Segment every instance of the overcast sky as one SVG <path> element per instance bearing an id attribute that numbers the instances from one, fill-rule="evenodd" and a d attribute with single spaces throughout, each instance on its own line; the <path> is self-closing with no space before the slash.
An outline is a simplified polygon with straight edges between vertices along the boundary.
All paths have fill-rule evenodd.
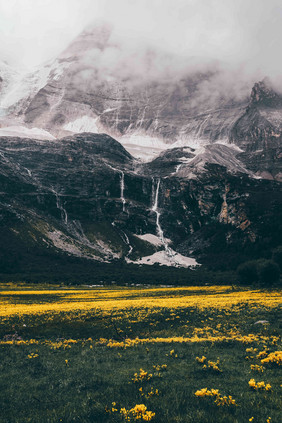
<path id="1" fill-rule="evenodd" d="M 251 71 L 260 69 L 265 73 L 276 75 L 280 73 L 282 62 L 281 56 L 282 38 L 282 0 L 277 0 L 0 0 L 0 59 L 6 60 L 14 64 L 31 67 L 56 56 L 84 27 L 97 19 L 103 19 L 113 23 L 119 33 L 137 43 L 152 44 L 156 47 L 186 56 L 195 56 L 209 57 L 233 64 L 243 63 Z"/>

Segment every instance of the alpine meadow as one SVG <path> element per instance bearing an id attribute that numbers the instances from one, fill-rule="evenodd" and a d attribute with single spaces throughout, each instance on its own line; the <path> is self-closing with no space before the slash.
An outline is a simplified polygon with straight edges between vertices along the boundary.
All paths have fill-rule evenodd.
<path id="1" fill-rule="evenodd" d="M 279 422 L 282 383 L 279 372 L 282 363 L 281 340 L 279 334 L 279 305 L 281 298 L 279 291 L 246 290 L 229 286 L 213 286 L 178 288 L 159 287 L 97 288 L 74 288 L 15 285 L 9 284 L 1 288 L 1 395 L 1 422 L 57 422 L 61 421 L 94 422 L 152 421 L 159 422 L 234 422 L 252 421 Z"/>

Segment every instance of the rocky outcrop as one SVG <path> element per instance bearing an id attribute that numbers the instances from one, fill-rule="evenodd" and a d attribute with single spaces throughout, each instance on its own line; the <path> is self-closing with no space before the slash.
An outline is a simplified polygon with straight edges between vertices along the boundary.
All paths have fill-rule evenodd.
<path id="1" fill-rule="evenodd" d="M 250 99 L 251 105 L 262 107 L 278 108 L 278 109 L 282 108 L 282 95 L 276 92 L 273 87 L 270 80 L 266 77 L 264 80 L 254 84 L 254 86 L 252 90 Z"/>
<path id="2" fill-rule="evenodd" d="M 265 178 L 281 180 L 282 176 L 282 164 L 281 160 L 282 154 L 282 96 L 275 92 L 271 86 L 269 81 L 265 80 L 254 85 L 251 95 L 250 103 L 245 112 L 237 121 L 232 129 L 231 133 L 230 140 L 240 146 L 244 151 L 240 157 L 243 162 L 258 175 Z"/>

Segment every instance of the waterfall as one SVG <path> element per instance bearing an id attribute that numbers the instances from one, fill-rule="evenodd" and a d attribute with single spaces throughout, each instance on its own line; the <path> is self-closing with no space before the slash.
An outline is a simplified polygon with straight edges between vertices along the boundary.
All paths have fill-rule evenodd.
<path id="1" fill-rule="evenodd" d="M 155 198 L 154 199 L 154 203 L 152 207 L 152 211 L 156 212 L 158 207 L 158 197 L 159 193 L 160 179 L 158 179 L 156 192 L 154 192 L 154 179 L 152 179 L 152 191 Z"/>
<path id="2" fill-rule="evenodd" d="M 53 188 L 52 191 L 55 194 L 56 198 L 56 202 L 57 210 L 58 208 L 61 212 L 61 217 L 65 224 L 68 225 L 68 215 L 66 209 L 64 208 L 59 195 Z"/>
<path id="3" fill-rule="evenodd" d="M 111 166 L 110 164 L 107 164 L 108 167 L 114 171 L 120 173 L 121 177 L 120 178 L 120 197 L 122 204 L 122 211 L 125 212 L 125 207 L 126 201 L 124 197 L 124 191 L 125 187 L 124 178 L 124 172 Z"/>
<path id="4" fill-rule="evenodd" d="M 124 235 L 126 244 L 128 245 L 129 249 L 129 250 L 126 256 L 127 257 L 132 253 L 133 249 L 133 248 L 130 243 L 129 239 L 127 235 L 124 231 L 122 231 Z"/>
<path id="5" fill-rule="evenodd" d="M 24 168 L 27 172 L 30 178 L 31 176 L 32 178 L 32 173 L 31 172 L 28 168 L 24 167 Z"/>
<path id="6" fill-rule="evenodd" d="M 176 166 L 175 174 L 176 173 L 178 173 L 182 165 L 183 164 L 180 164 Z"/>
<path id="7" fill-rule="evenodd" d="M 164 245 L 165 245 L 163 232 L 159 222 L 160 218 L 160 213 L 158 210 L 158 199 L 159 195 L 160 179 L 158 179 L 155 194 L 154 203 L 152 209 L 152 211 L 156 213 L 156 221 L 157 231 L 159 238 Z M 153 187 L 154 185 L 154 179 L 153 181 Z"/>
<path id="8" fill-rule="evenodd" d="M 125 189 L 124 180 L 124 173 L 123 171 L 119 171 L 121 172 L 120 190 L 121 191 L 120 196 L 122 203 L 123 207 L 122 209 L 124 213 L 125 210 L 125 206 L 126 202 L 124 196 L 124 187 Z"/>
<path id="9" fill-rule="evenodd" d="M 169 247 L 164 237 L 164 234 L 160 224 L 160 217 L 161 213 L 158 210 L 159 189 L 160 185 L 160 178 L 158 178 L 157 184 L 156 191 L 154 191 L 154 177 L 152 180 L 152 192 L 154 196 L 154 200 L 153 205 L 151 209 L 156 215 L 156 219 L 157 233 L 160 240 L 163 245 L 168 256 L 172 257 L 173 254 L 171 249 Z"/>

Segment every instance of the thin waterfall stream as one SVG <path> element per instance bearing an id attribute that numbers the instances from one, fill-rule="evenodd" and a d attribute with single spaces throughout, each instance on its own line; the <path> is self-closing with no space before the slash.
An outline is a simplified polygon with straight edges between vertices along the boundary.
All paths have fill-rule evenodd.
<path id="1" fill-rule="evenodd" d="M 124 181 L 124 173 L 123 171 L 119 171 L 121 172 L 120 188 L 121 194 L 120 192 L 120 197 L 122 202 L 123 208 L 122 208 L 124 213 L 125 210 L 125 207 L 126 201 L 124 197 L 124 190 L 125 186 Z"/>
<path id="2" fill-rule="evenodd" d="M 124 172 L 111 166 L 112 165 L 108 164 L 106 165 L 114 171 L 117 172 L 121 175 L 120 180 L 120 199 L 122 203 L 122 211 L 125 212 L 125 208 L 126 202 L 124 195 L 125 186 L 124 177 L 125 177 Z"/>
<path id="3" fill-rule="evenodd" d="M 54 194 L 56 198 L 56 205 L 57 209 L 59 209 L 61 213 L 61 217 L 65 224 L 68 225 L 68 215 L 66 210 L 63 206 L 60 196 L 57 191 L 56 192 L 54 188 L 53 187 L 52 191 Z"/>
<path id="4" fill-rule="evenodd" d="M 157 233 L 159 238 L 165 249 L 165 251 L 170 258 L 172 258 L 173 254 L 172 250 L 169 247 L 164 237 L 164 234 L 160 224 L 160 216 L 161 214 L 158 209 L 159 194 L 160 182 L 160 178 L 158 178 L 157 183 L 156 190 L 154 193 L 154 179 L 152 179 L 152 191 L 154 195 L 154 201 L 151 209 L 156 215 L 156 219 Z"/>

